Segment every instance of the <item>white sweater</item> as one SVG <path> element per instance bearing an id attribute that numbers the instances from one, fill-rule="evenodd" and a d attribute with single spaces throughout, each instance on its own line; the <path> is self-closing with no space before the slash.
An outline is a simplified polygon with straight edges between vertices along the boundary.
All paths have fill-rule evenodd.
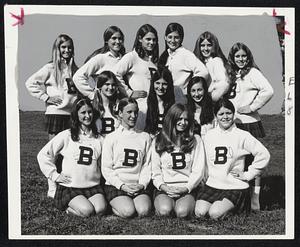
<path id="1" fill-rule="evenodd" d="M 69 74 L 67 66 L 63 67 L 64 64 L 62 64 L 62 77 L 63 85 L 58 84 L 54 76 L 54 67 L 52 63 L 48 63 L 35 73 L 26 80 L 25 84 L 30 94 L 35 97 L 45 102 L 46 106 L 46 110 L 45 114 L 70 115 L 71 109 L 73 104 L 77 97 L 73 94 L 68 94 L 68 86 L 65 78 L 72 78 L 71 74 Z M 62 103 L 58 105 L 50 104 L 46 102 L 49 97 L 53 97 L 57 96 L 62 99 Z"/>
<path id="2" fill-rule="evenodd" d="M 102 72 L 106 70 L 112 71 L 114 66 L 120 61 L 121 57 L 116 57 L 109 51 L 103 54 L 98 54 L 85 63 L 84 65 L 77 70 L 73 77 L 73 80 L 75 84 L 78 89 L 83 95 L 87 96 L 91 99 L 95 98 L 94 97 L 94 88 L 96 83 L 95 82 L 92 78 L 92 76 L 98 75 Z"/>
<path id="3" fill-rule="evenodd" d="M 228 130 L 224 131 L 218 125 L 216 128 L 209 130 L 203 138 L 207 160 L 209 177 L 206 184 L 217 189 L 245 189 L 249 187 L 248 182 L 239 180 L 231 175 L 230 172 L 234 170 L 239 171 L 244 171 L 245 161 L 245 155 L 251 154 L 255 157 L 252 163 L 244 173 L 248 181 L 249 181 L 261 174 L 262 171 L 268 164 L 270 157 L 268 150 L 255 138 L 248 132 L 237 128 L 234 123 Z"/>
<path id="4" fill-rule="evenodd" d="M 88 188 L 99 184 L 101 175 L 100 168 L 98 164 L 98 159 L 100 158 L 102 149 L 102 137 L 94 138 L 93 136 L 80 133 L 79 137 L 79 141 L 75 142 L 71 139 L 71 133 L 69 129 L 63 131 L 58 134 L 45 145 L 38 154 L 37 156 L 40 168 L 46 177 L 54 181 L 58 178 L 59 174 L 55 165 L 55 161 L 58 154 L 63 155 L 62 168 L 62 173 L 71 177 L 71 183 L 66 184 L 62 183 L 60 184 L 67 187 L 84 188 Z"/>
<path id="5" fill-rule="evenodd" d="M 255 68 L 252 68 L 247 75 L 245 75 L 243 79 L 239 78 L 236 81 L 236 96 L 233 98 L 231 100 L 235 107 L 236 111 L 235 118 L 236 116 L 236 123 L 251 123 L 255 122 L 260 121 L 260 117 L 257 111 L 265 105 L 272 97 L 274 92 L 272 87 L 268 81 L 263 75 L 260 71 Z M 251 113 L 247 114 L 239 114 L 237 111 L 239 108 L 246 105 L 250 105 Z"/>
<path id="6" fill-rule="evenodd" d="M 151 143 L 151 139 L 148 133 L 142 132 L 138 132 L 135 130 L 128 130 L 120 125 L 119 128 L 105 137 L 103 145 L 102 160 L 102 171 L 103 175 L 106 180 L 106 184 L 114 186 L 118 189 L 124 184 L 142 184 L 146 188 L 151 178 L 150 159 L 151 156 L 149 151 Z"/>
<path id="7" fill-rule="evenodd" d="M 189 153 L 185 153 L 181 152 L 179 147 L 175 148 L 171 153 L 163 152 L 161 156 L 156 152 L 155 147 L 155 139 L 153 142 L 151 150 L 152 174 L 153 184 L 158 190 L 162 184 L 166 184 L 170 186 L 187 187 L 190 193 L 205 177 L 206 173 L 206 164 L 204 148 L 203 143 L 199 135 L 195 135 L 196 141 L 196 145 L 194 149 Z"/>

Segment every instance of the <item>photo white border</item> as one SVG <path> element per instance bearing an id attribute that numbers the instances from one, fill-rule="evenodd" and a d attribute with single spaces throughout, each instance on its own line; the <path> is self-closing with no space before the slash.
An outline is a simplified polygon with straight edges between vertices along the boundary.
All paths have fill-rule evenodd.
<path id="1" fill-rule="evenodd" d="M 75 5 L 71 6 L 51 5 L 8 5 L 4 6 L 5 32 L 6 94 L 6 115 L 7 137 L 7 163 L 8 185 L 8 205 L 9 239 L 134 239 L 167 239 L 294 239 L 294 211 L 295 207 L 294 202 L 295 183 L 294 178 L 294 155 L 295 145 L 294 141 L 295 127 L 294 123 L 295 119 L 294 112 L 295 99 L 294 84 L 290 82 L 295 76 L 294 66 L 295 64 L 295 42 L 295 8 L 275 8 L 216 7 L 181 7 L 159 6 L 89 6 Z M 18 69 L 17 61 L 18 47 L 18 26 L 13 26 L 17 19 L 11 17 L 11 13 L 19 15 L 21 6 L 25 11 L 25 26 L 26 24 L 26 16 L 34 14 L 53 14 L 86 16 L 111 15 L 118 13 L 117 15 L 139 15 L 143 14 L 152 15 L 182 15 L 186 14 L 221 15 L 234 15 L 238 16 L 249 15 L 261 15 L 265 14 L 272 16 L 274 8 L 278 16 L 285 16 L 286 26 L 291 35 L 285 35 L 285 90 L 286 92 L 285 109 L 290 111 L 285 118 L 285 179 L 286 183 L 285 192 L 286 198 L 285 213 L 286 211 L 285 224 L 286 234 L 282 235 L 174 235 L 118 235 L 120 236 L 111 235 L 21 235 L 21 202 L 20 173 L 20 145 L 18 95 L 17 81 Z"/>

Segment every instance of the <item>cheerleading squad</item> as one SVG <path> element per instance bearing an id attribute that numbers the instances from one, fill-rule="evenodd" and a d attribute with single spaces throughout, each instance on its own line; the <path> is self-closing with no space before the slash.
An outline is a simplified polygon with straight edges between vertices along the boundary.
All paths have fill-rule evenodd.
<path id="1" fill-rule="evenodd" d="M 270 154 L 258 139 L 266 136 L 257 111 L 269 101 L 273 94 L 273 89 L 256 65 L 251 52 L 245 44 L 239 43 L 234 44 L 229 53 L 228 60 L 224 55 L 215 36 L 209 32 L 202 33 L 198 38 L 193 52 L 183 47 L 184 29 L 179 23 L 170 23 L 165 30 L 165 49 L 159 57 L 157 30 L 149 24 L 142 25 L 137 32 L 132 52 L 125 53 L 123 32 L 116 26 L 108 27 L 104 33 L 104 46 L 91 54 L 80 69 L 75 65 L 73 40 L 65 34 L 60 35 L 53 44 L 52 60 L 29 78 L 26 82 L 26 86 L 32 95 L 44 101 L 46 105 L 46 129 L 49 135 L 49 142 L 38 152 L 38 160 L 41 170 L 47 178 L 49 187 L 48 196 L 54 198 L 54 203 L 57 208 L 71 214 L 86 217 L 96 214 L 105 215 L 109 206 L 114 214 L 124 218 L 149 215 L 154 205 L 156 214 L 162 216 L 175 215 L 182 218 L 191 216 L 202 217 L 207 215 L 215 219 L 222 218 L 229 212 L 236 213 L 259 209 L 260 177 L 270 158 Z"/>

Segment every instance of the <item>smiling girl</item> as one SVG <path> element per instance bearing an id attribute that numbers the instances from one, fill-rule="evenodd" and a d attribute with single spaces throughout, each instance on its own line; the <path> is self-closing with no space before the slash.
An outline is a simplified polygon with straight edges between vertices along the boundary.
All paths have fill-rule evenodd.
<path id="1" fill-rule="evenodd" d="M 152 136 L 156 136 L 162 127 L 163 120 L 166 114 L 169 109 L 175 102 L 173 81 L 172 76 L 169 70 L 165 67 L 160 69 L 153 74 L 151 81 L 149 96 L 148 95 L 147 104 L 146 124 L 145 131 L 147 132 Z"/>
<path id="2" fill-rule="evenodd" d="M 218 122 L 218 126 L 207 133 L 203 139 L 204 143 L 208 168 L 208 179 L 204 188 L 199 191 L 195 208 L 195 216 L 201 217 L 207 214 L 214 219 L 222 218 L 230 211 L 237 213 L 247 209 L 248 212 L 250 204 L 247 201 L 248 190 L 249 186 L 248 182 L 257 176 L 261 174 L 262 171 L 268 164 L 270 157 L 268 150 L 255 138 L 251 134 L 236 127 L 234 123 L 234 117 L 235 109 L 232 103 L 226 99 L 222 99 L 215 103 L 214 109 L 214 113 Z M 254 157 L 253 161 L 248 168 L 248 171 L 244 171 L 245 161 L 246 154 L 252 154 Z"/>
<path id="3" fill-rule="evenodd" d="M 106 197 L 112 208 L 113 213 L 120 217 L 127 218 L 132 217 L 137 214 L 139 216 L 146 216 L 150 213 L 151 205 L 150 193 L 147 187 L 151 179 L 150 158 L 150 154 L 149 150 L 151 142 L 150 134 L 135 130 L 138 114 L 138 105 L 135 99 L 129 98 L 123 98 L 118 105 L 118 114 L 121 124 L 118 129 L 106 136 L 103 144 L 102 163 L 102 170 L 104 178 L 106 179 L 105 188 Z"/>
<path id="4" fill-rule="evenodd" d="M 96 214 L 104 214 L 106 207 L 106 202 L 104 196 L 104 192 L 100 185 L 100 179 L 101 175 L 99 163 L 102 149 L 102 137 L 98 135 L 95 123 L 94 111 L 89 99 L 83 98 L 77 100 L 74 104 L 71 116 L 71 129 L 66 130 L 61 132 L 45 145 L 39 153 L 37 158 L 42 171 L 47 178 L 58 183 L 57 189 L 55 194 L 54 203 L 57 208 L 61 210 L 65 210 L 69 213 L 83 217 L 87 217 Z M 58 173 L 55 165 L 55 161 L 59 153 L 63 156 L 62 167 L 61 173 Z"/>
<path id="5" fill-rule="evenodd" d="M 217 101 L 228 92 L 230 85 L 227 73 L 228 68 L 227 60 L 222 51 L 219 45 L 217 37 L 213 34 L 207 31 L 200 35 L 196 42 L 195 46 L 194 53 L 206 66 L 208 70 L 210 76 L 208 82 L 209 87 L 208 91 L 211 95 L 212 101 Z"/>
<path id="6" fill-rule="evenodd" d="M 161 216 L 169 216 L 174 211 L 176 216 L 181 218 L 191 216 L 194 210 L 195 202 L 196 189 L 199 183 L 205 179 L 206 173 L 205 155 L 202 141 L 199 135 L 193 135 L 193 114 L 189 111 L 187 106 L 180 104 L 175 104 L 168 111 L 164 120 L 162 130 L 153 141 L 152 148 L 152 153 L 151 157 L 152 167 L 152 175 L 153 183 L 156 188 L 154 195 L 154 204 L 157 214 Z"/>
<path id="7" fill-rule="evenodd" d="M 170 71 L 171 71 L 174 83 L 175 91 L 175 98 L 176 102 L 182 103 L 186 103 L 186 90 L 188 82 L 192 76 L 200 76 L 206 79 L 208 78 L 208 72 L 205 66 L 193 53 L 182 46 L 184 35 L 184 31 L 182 26 L 178 23 L 170 23 L 167 27 L 165 31 L 165 43 L 166 47 L 159 59 L 159 66 L 167 66 Z"/>
<path id="8" fill-rule="evenodd" d="M 194 114 L 195 124 L 195 128 L 194 132 L 202 137 L 206 134 L 208 130 L 214 127 L 215 125 L 213 110 L 213 103 L 210 95 L 208 92 L 207 82 L 204 78 L 195 76 L 191 79 L 188 84 L 187 89 L 187 104 Z"/>
<path id="9" fill-rule="evenodd" d="M 266 135 L 258 112 L 273 96 L 273 89 L 269 82 L 260 71 L 254 61 L 253 55 L 248 47 L 242 43 L 234 44 L 229 53 L 228 60 L 230 67 L 230 77 L 233 84 L 232 90 L 230 96 L 232 102 L 237 110 L 235 118 L 237 127 L 249 132 L 256 138 L 262 138 Z M 260 185 L 260 177 L 255 179 L 255 186 L 253 189 L 251 205 L 252 209 L 256 210 L 260 209 L 259 201 Z M 247 158 L 246 165 L 251 164 L 253 158 L 250 154 Z"/>
<path id="10" fill-rule="evenodd" d="M 103 35 L 104 42 L 104 46 L 97 50 L 86 59 L 85 63 L 82 67 L 78 69 L 73 78 L 75 84 L 78 89 L 83 95 L 87 96 L 91 99 L 94 99 L 95 90 L 94 90 L 96 82 L 95 81 L 95 77 L 103 71 L 107 70 L 112 71 L 113 67 L 117 64 L 125 53 L 124 42 L 124 35 L 120 28 L 113 26 L 109 26 L 105 31 Z M 121 89 L 121 85 L 117 86 Z"/>

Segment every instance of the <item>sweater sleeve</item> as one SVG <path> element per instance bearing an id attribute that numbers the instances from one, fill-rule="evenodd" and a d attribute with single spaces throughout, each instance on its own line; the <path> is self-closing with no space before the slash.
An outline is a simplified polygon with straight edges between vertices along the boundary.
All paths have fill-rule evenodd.
<path id="1" fill-rule="evenodd" d="M 120 189 L 123 184 L 124 184 L 118 176 L 113 168 L 114 162 L 114 145 L 113 145 L 116 138 L 117 138 L 115 134 L 117 132 L 113 132 L 113 133 L 107 136 L 104 140 L 102 150 L 101 164 L 101 168 L 103 176 L 110 185 L 114 186 L 118 189 Z"/>
<path id="2" fill-rule="evenodd" d="M 268 165 L 270 158 L 270 154 L 269 152 L 263 144 L 250 134 L 246 132 L 246 137 L 244 142 L 244 146 L 245 150 L 251 153 L 254 157 L 252 164 L 248 167 L 248 171 L 244 172 L 244 174 L 248 181 L 252 180 L 253 179 L 257 176 L 261 174 L 262 170 Z"/>
<path id="3" fill-rule="evenodd" d="M 230 85 L 229 84 L 225 68 L 223 62 L 219 57 L 214 57 L 212 63 L 213 61 L 212 71 L 210 72 L 214 74 L 210 76 L 213 80 L 210 85 L 208 89 L 208 92 L 212 93 L 211 94 L 212 100 L 216 102 L 217 101 L 228 91 Z"/>
<path id="4" fill-rule="evenodd" d="M 205 178 L 207 171 L 206 161 L 204 147 L 202 139 L 197 135 L 195 135 L 196 141 L 197 143 L 194 151 L 194 155 L 191 173 L 189 177 L 188 182 L 186 186 L 190 192 Z"/>
<path id="5" fill-rule="evenodd" d="M 154 139 L 152 143 L 151 150 L 151 162 L 152 178 L 154 186 L 155 186 L 158 190 L 163 183 L 164 185 L 163 175 L 162 177 L 161 159 L 159 155 L 156 151 L 155 149 L 155 145 L 156 139 Z"/>
<path id="6" fill-rule="evenodd" d="M 191 52 L 190 51 L 190 55 L 186 57 L 186 60 L 187 66 L 193 73 L 193 77 L 196 76 L 202 77 L 206 80 L 207 80 L 209 75 L 206 66 Z"/>
<path id="7" fill-rule="evenodd" d="M 258 93 L 253 101 L 250 105 L 250 108 L 253 112 L 258 110 L 266 104 L 272 97 L 274 93 L 274 91 L 268 80 L 266 79 L 260 71 L 254 68 L 253 67 L 250 71 L 251 81 L 257 88 L 258 89 Z"/>
<path id="8" fill-rule="evenodd" d="M 151 139 L 150 135 L 147 134 L 146 141 L 146 147 L 145 149 L 146 153 L 146 157 L 144 158 L 144 162 L 142 166 L 140 175 L 139 180 L 139 184 L 142 184 L 144 187 L 146 189 L 151 179 L 151 154 L 150 150 L 151 146 Z"/>
<path id="9" fill-rule="evenodd" d="M 46 92 L 46 88 L 45 83 L 49 78 L 51 74 L 51 64 L 47 64 L 44 66 L 39 70 L 31 76 L 29 77 L 25 83 L 26 87 L 31 95 L 45 102 L 49 97 Z"/>
<path id="10" fill-rule="evenodd" d="M 41 170 L 45 176 L 53 181 L 57 181 L 56 180 L 60 174 L 57 171 L 56 164 L 55 166 L 55 161 L 57 156 L 65 146 L 70 134 L 69 135 L 69 130 L 65 130 L 67 131 L 63 131 L 58 134 L 45 145 L 40 151 L 37 156 L 38 162 Z"/>
<path id="11" fill-rule="evenodd" d="M 91 76 L 95 75 L 97 71 L 99 71 L 103 65 L 102 64 L 101 56 L 98 55 L 91 58 L 90 60 L 77 70 L 73 77 L 73 80 L 78 90 L 84 95 L 88 97 L 92 100 L 94 97 L 94 89 L 89 86 L 88 80 Z"/>
<path id="12" fill-rule="evenodd" d="M 115 74 L 117 78 L 121 83 L 127 94 L 129 96 L 132 94 L 133 90 L 131 90 L 127 84 L 125 82 L 123 77 L 127 75 L 133 66 L 134 61 L 134 57 L 132 53 L 133 52 L 129 53 L 128 53 L 122 57 L 120 61 L 114 66 L 113 71 Z"/>

